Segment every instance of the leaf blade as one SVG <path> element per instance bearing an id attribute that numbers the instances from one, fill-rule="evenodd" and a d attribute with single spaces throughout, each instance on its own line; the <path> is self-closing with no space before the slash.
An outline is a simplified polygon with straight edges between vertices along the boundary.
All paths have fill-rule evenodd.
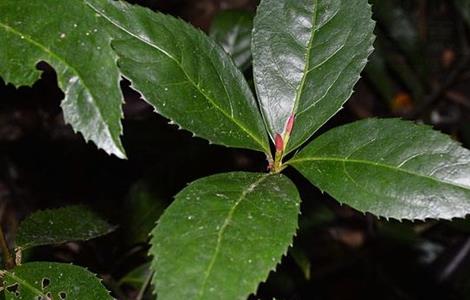
<path id="1" fill-rule="evenodd" d="M 82 206 L 69 206 L 69 207 L 39 211 L 34 213 L 21 222 L 16 239 L 17 246 L 23 250 L 33 247 L 39 246 L 60 244 L 72 241 L 85 241 L 108 234 L 115 228 L 103 220 L 94 213 Z"/>
<path id="2" fill-rule="evenodd" d="M 291 242 L 296 229 L 300 199 L 294 185 L 284 175 L 277 175 L 246 173 L 227 173 L 204 178 L 193 183 L 177 195 L 174 203 L 165 213 L 153 233 L 151 254 L 155 255 L 152 266 L 156 273 L 154 280 L 160 299 L 243 299 L 256 290 L 257 284 L 266 278 L 269 270 L 273 269 Z"/>
<path id="3" fill-rule="evenodd" d="M 285 140 L 289 117 L 294 116 L 296 121 L 286 149 L 287 153 L 298 147 L 309 138 L 340 109 L 352 93 L 353 87 L 358 80 L 361 72 L 372 49 L 374 23 L 371 18 L 371 9 L 366 0 L 343 1 L 339 0 L 317 1 L 319 0 L 285 1 L 265 0 L 260 3 L 254 23 L 253 40 L 252 45 L 255 82 L 261 108 L 272 139 L 277 134 L 283 135 Z"/>
<path id="4" fill-rule="evenodd" d="M 211 142 L 227 146 L 256 150 L 269 153 L 269 146 L 263 123 L 254 98 L 243 76 L 220 46 L 200 31 L 180 20 L 136 6 L 132 6 L 123 2 L 96 0 L 85 0 L 90 7 L 110 22 L 113 31 L 118 38 L 112 45 L 119 56 L 119 66 L 125 77 L 132 81 L 133 85 L 143 96 L 146 101 L 154 107 L 157 112 L 170 119 L 175 123 L 199 136 L 207 139 Z"/>
<path id="5" fill-rule="evenodd" d="M 316 186 L 330 194 L 338 200 L 359 210 L 388 218 L 403 219 L 422 219 L 433 218 L 448 219 L 456 217 L 464 217 L 470 210 L 470 183 L 467 178 L 470 173 L 470 152 L 451 140 L 448 136 L 432 130 L 425 126 L 414 125 L 410 122 L 393 119 L 371 119 L 353 123 L 330 131 L 316 139 L 289 162 Z"/>
<path id="6" fill-rule="evenodd" d="M 120 158 L 126 158 L 120 139 L 122 128 L 121 122 L 122 112 L 121 108 L 122 98 L 119 85 L 120 75 L 115 62 L 115 55 L 111 49 L 109 36 L 100 29 L 99 19 L 80 1 L 65 2 L 56 0 L 36 1 L 3 1 L 0 6 L 0 49 L 3 54 L 0 58 L 0 75 L 8 83 L 30 86 L 39 79 L 40 73 L 35 67 L 38 62 L 45 61 L 55 69 L 58 76 L 58 83 L 65 95 L 62 105 L 65 121 L 71 125 L 75 131 L 81 132 L 86 141 L 91 140 L 101 149 Z M 50 6 L 61 14 L 55 14 L 44 23 L 42 12 L 50 10 Z"/>
<path id="7" fill-rule="evenodd" d="M 23 299 L 38 299 L 38 297 L 44 297 L 40 299 L 113 299 L 102 285 L 96 276 L 85 269 L 80 267 L 68 264 L 41 262 L 34 262 L 24 264 L 4 273 L 5 296 L 6 300 Z"/>

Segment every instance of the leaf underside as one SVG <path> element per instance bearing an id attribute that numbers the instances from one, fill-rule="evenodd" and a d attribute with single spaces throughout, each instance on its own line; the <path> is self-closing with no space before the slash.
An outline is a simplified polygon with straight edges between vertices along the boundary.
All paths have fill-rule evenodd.
<path id="1" fill-rule="evenodd" d="M 95 275 L 80 267 L 68 264 L 41 262 L 34 262 L 19 266 L 10 271 L 6 272 L 3 280 L 5 289 L 5 300 L 30 299 L 41 299 L 45 300 L 52 299 L 75 299 L 100 300 L 113 299 L 108 292 L 102 285 L 100 281 Z"/>
<path id="2" fill-rule="evenodd" d="M 394 119 L 369 119 L 333 129 L 313 141 L 289 162 L 317 187 L 331 195 L 339 201 L 363 212 L 368 212 L 387 218 L 421 220 L 428 218 L 441 219 L 450 219 L 456 217 L 463 217 L 470 212 L 470 152 L 445 135 L 426 126 L 416 125 L 411 122 Z"/>
<path id="3" fill-rule="evenodd" d="M 28 217 L 20 224 L 16 239 L 17 248 L 25 249 L 37 246 L 52 245 L 73 241 L 86 241 L 109 233 L 115 229 L 109 224 L 94 213 L 82 206 L 71 206 L 69 207 L 39 211 L 34 213 Z"/>
<path id="4" fill-rule="evenodd" d="M 291 243 L 296 230 L 300 199 L 296 188 L 286 176 L 252 173 L 227 173 L 209 177 L 195 181 L 177 195 L 175 200 L 161 218 L 158 225 L 153 232 L 151 253 L 154 257 L 152 267 L 156 273 L 154 281 L 159 299 L 165 300 L 194 299 L 244 299 L 256 290 L 258 283 L 266 279 L 269 271 L 273 270 Z"/>
<path id="5" fill-rule="evenodd" d="M 372 52 L 374 22 L 371 18 L 371 9 L 366 0 L 288 0 L 284 1 L 272 0 L 263 0 L 258 8 L 258 12 L 255 18 L 252 45 L 255 82 L 262 112 L 272 139 L 277 134 L 284 135 L 289 118 L 294 114 L 296 121 L 285 152 L 289 152 L 298 147 L 310 137 L 328 120 L 339 111 L 350 96 L 370 53 Z"/>
<path id="6" fill-rule="evenodd" d="M 119 57 L 118 64 L 125 77 L 132 81 L 133 87 L 141 93 L 146 101 L 152 105 L 157 112 L 168 118 L 174 123 L 213 143 L 229 146 L 252 149 L 269 153 L 269 144 L 260 113 L 251 91 L 242 74 L 221 47 L 214 41 L 199 30 L 178 19 L 140 7 L 127 4 L 123 2 L 102 0 L 86 0 L 89 6 L 108 21 L 109 32 L 117 38 L 112 44 Z"/>
<path id="7" fill-rule="evenodd" d="M 122 129 L 121 122 L 122 112 L 121 108 L 122 98 L 119 86 L 120 76 L 116 63 L 116 57 L 110 46 L 110 38 L 102 28 L 99 18 L 81 1 L 46 0 L 42 1 L 12 0 L 0 1 L 0 71 L 0 75 L 6 82 L 19 86 L 31 86 L 41 75 L 35 66 L 42 61 L 46 62 L 54 68 L 57 74 L 59 86 L 65 95 L 62 105 L 65 121 L 72 125 L 73 129 L 82 133 L 86 141 L 91 140 L 100 148 L 121 158 L 125 158 L 125 153 L 120 140 Z M 44 14 L 49 15 L 46 20 Z"/>

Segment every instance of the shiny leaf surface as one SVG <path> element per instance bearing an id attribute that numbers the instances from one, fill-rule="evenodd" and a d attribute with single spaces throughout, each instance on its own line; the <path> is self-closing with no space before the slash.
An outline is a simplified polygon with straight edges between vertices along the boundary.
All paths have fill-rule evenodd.
<path id="1" fill-rule="evenodd" d="M 253 42 L 252 49 L 255 81 L 262 111 L 272 138 L 277 134 L 285 135 L 289 118 L 294 114 L 296 121 L 287 148 L 288 152 L 298 147 L 338 111 L 350 96 L 372 49 L 374 23 L 371 18 L 371 9 L 366 0 L 288 0 L 284 1 L 272 0 L 262 0 L 254 21 Z"/>
<path id="2" fill-rule="evenodd" d="M 242 74 L 230 58 L 219 45 L 199 30 L 178 19 L 140 7 L 127 4 L 123 2 L 103 0 L 85 0 L 91 8 L 108 21 L 108 26 L 113 35 L 120 35 L 113 43 L 113 47 L 120 57 L 118 63 L 125 77 L 131 80 L 135 89 L 141 92 L 146 101 L 152 105 L 157 112 L 170 119 L 175 123 L 199 136 L 217 144 L 269 152 L 268 140 L 256 102 Z"/>
<path id="3" fill-rule="evenodd" d="M 154 257 L 152 266 L 156 273 L 154 281 L 158 298 L 162 300 L 210 299 L 246 299 L 249 294 L 256 291 L 258 283 L 266 279 L 269 271 L 273 270 L 291 243 L 296 230 L 300 199 L 297 190 L 290 180 L 282 175 L 275 175 L 251 173 L 227 173 L 209 177 L 195 181 L 177 195 L 175 201 L 163 215 L 153 233 L 151 253 Z"/>
<path id="4" fill-rule="evenodd" d="M 100 300 L 113 299 L 97 277 L 85 269 L 74 265 L 66 264 L 43 262 L 26 263 L 11 270 L 5 273 L 3 278 L 5 289 L 5 300 L 32 299 L 75 299 Z"/>
<path id="5" fill-rule="evenodd" d="M 231 56 L 237 66 L 242 70 L 246 70 L 251 64 L 251 34 L 253 26 L 253 22 L 254 14 L 247 11 L 228 10 L 226 11 L 222 11 L 215 16 L 210 31 L 210 36 L 223 47 L 226 52 Z"/>
<path id="6" fill-rule="evenodd" d="M 462 147 L 447 136 L 428 127 L 396 119 L 372 119 L 357 122 L 331 130 L 315 140 L 297 155 L 288 163 L 293 166 L 315 185 L 341 202 L 349 205 L 358 210 L 389 218 L 414 220 L 418 219 L 435 218 L 448 219 L 456 217 L 463 217 L 470 212 L 470 151 Z"/>
<path id="7" fill-rule="evenodd" d="M 0 63 L 0 75 L 6 82 L 19 86 L 30 86 L 40 78 L 41 73 L 35 67 L 41 60 L 51 65 L 56 71 L 59 85 L 65 95 L 62 105 L 65 121 L 72 125 L 73 129 L 82 133 L 86 141 L 91 140 L 108 153 L 124 158 L 125 154 L 120 141 L 122 110 L 121 112 L 122 97 L 119 86 L 120 75 L 116 63 L 116 58 L 110 46 L 110 37 L 101 27 L 99 18 L 81 1 L 70 1 L 50 0 L 38 1 L 16 0 L 5 0 L 0 2 Z"/>

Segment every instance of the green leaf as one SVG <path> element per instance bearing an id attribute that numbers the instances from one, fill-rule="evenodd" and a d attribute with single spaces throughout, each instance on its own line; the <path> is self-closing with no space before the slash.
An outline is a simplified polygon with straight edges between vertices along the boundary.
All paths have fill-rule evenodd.
<path id="1" fill-rule="evenodd" d="M 251 54 L 251 34 L 253 26 L 253 22 L 254 14 L 248 11 L 234 10 L 228 10 L 220 12 L 215 16 L 210 29 L 210 35 L 217 43 L 221 45 L 224 49 L 232 58 L 237 66 L 242 70 L 246 70 L 251 64 L 252 55 Z"/>
<path id="2" fill-rule="evenodd" d="M 38 1 L 16 0 L 5 0 L 0 2 L 0 53 L 0 76 L 8 83 L 12 83 L 18 86 L 31 85 L 40 78 L 41 73 L 35 68 L 38 62 L 45 61 L 56 70 L 59 85 L 66 97 L 62 103 L 65 121 L 77 131 L 81 131 L 86 141 L 91 140 L 108 153 L 125 159 L 125 153 L 120 141 L 122 112 L 121 108 L 122 98 L 119 85 L 120 75 L 116 63 L 116 58 L 110 46 L 110 38 L 100 23 L 100 19 L 90 11 L 82 1 L 72 1 L 50 0 Z"/>
<path id="3" fill-rule="evenodd" d="M 109 224 L 94 213 L 82 206 L 71 206 L 63 208 L 40 211 L 33 213 L 23 221 L 20 225 L 16 239 L 17 248 L 25 249 L 37 246 L 49 245 L 65 243 L 71 241 L 86 241 L 109 233 L 115 229 Z"/>
<path id="4" fill-rule="evenodd" d="M 109 29 L 116 37 L 113 46 L 119 57 L 118 64 L 125 77 L 131 80 L 134 88 L 142 93 L 143 97 L 161 114 L 180 126 L 214 143 L 229 146 L 270 152 L 268 141 L 260 113 L 251 91 L 242 74 L 221 47 L 199 30 L 178 19 L 137 6 L 132 6 L 123 2 L 103 0 L 86 0 L 90 7 L 107 20 Z"/>
<path id="5" fill-rule="evenodd" d="M 286 127 L 291 116 L 295 116 L 295 125 L 285 152 L 292 151 L 304 142 L 329 119 L 338 112 L 350 96 L 369 55 L 372 51 L 374 23 L 371 18 L 371 9 L 366 0 L 263 0 L 258 8 L 258 12 L 254 22 L 253 41 L 252 49 L 255 81 L 262 111 L 272 138 L 279 133 L 286 139 Z"/>
<path id="6" fill-rule="evenodd" d="M 66 264 L 43 262 L 34 262 L 19 266 L 10 271 L 5 272 L 3 280 L 5 288 L 5 296 L 6 300 L 28 299 L 28 300 L 51 299 L 79 299 L 98 300 L 113 299 L 97 277 L 85 269 L 74 265 Z"/>
<path id="7" fill-rule="evenodd" d="M 420 219 L 433 218 L 448 219 L 456 217 L 463 217 L 470 212 L 470 151 L 465 149 L 445 135 L 422 125 L 396 119 L 369 119 L 333 129 L 312 142 L 289 162 L 317 187 L 327 192 L 339 201 L 347 204 L 360 211 L 395 219 Z"/>
<path id="8" fill-rule="evenodd" d="M 197 299 L 244 299 L 256 290 L 258 283 L 266 279 L 270 270 L 273 270 L 291 243 L 296 230 L 300 199 L 295 186 L 285 176 L 253 173 L 227 173 L 208 177 L 195 181 L 177 195 L 174 202 L 163 215 L 153 233 L 151 253 L 154 257 L 152 267 L 156 273 L 154 280 L 159 300 Z"/>

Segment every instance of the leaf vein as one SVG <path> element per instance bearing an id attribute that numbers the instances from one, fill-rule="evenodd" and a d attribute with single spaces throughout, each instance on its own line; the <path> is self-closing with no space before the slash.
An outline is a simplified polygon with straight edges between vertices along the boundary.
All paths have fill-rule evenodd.
<path id="1" fill-rule="evenodd" d="M 214 253 L 209 263 L 207 270 L 206 270 L 201 288 L 198 294 L 199 299 L 202 299 L 205 288 L 206 288 L 207 282 L 212 270 L 218 255 L 219 254 L 223 236 L 233 217 L 235 211 L 243 200 L 245 200 L 247 195 L 250 193 L 266 179 L 271 175 L 267 174 L 261 177 L 249 186 L 247 189 L 243 190 L 240 196 L 229 211 L 227 216 L 224 222 L 219 231 L 217 238 L 216 249 L 215 247 Z"/>
<path id="2" fill-rule="evenodd" d="M 229 113 L 224 110 L 223 108 L 216 104 L 215 100 L 202 90 L 196 82 L 189 75 L 178 60 L 167 51 L 157 45 L 151 41 L 134 33 L 127 29 L 122 25 L 119 24 L 114 20 L 109 17 L 101 11 L 88 2 L 86 3 L 99 14 L 105 18 L 109 22 L 124 32 L 148 45 L 153 48 L 167 56 L 168 58 L 172 59 L 175 63 L 181 70 L 188 80 L 208 101 L 208 102 L 218 110 L 227 118 L 234 123 L 241 129 L 248 134 L 249 137 L 262 147 L 261 148 L 269 153 L 267 146 L 261 141 L 249 130 L 244 126 L 236 119 L 231 117 Z"/>

